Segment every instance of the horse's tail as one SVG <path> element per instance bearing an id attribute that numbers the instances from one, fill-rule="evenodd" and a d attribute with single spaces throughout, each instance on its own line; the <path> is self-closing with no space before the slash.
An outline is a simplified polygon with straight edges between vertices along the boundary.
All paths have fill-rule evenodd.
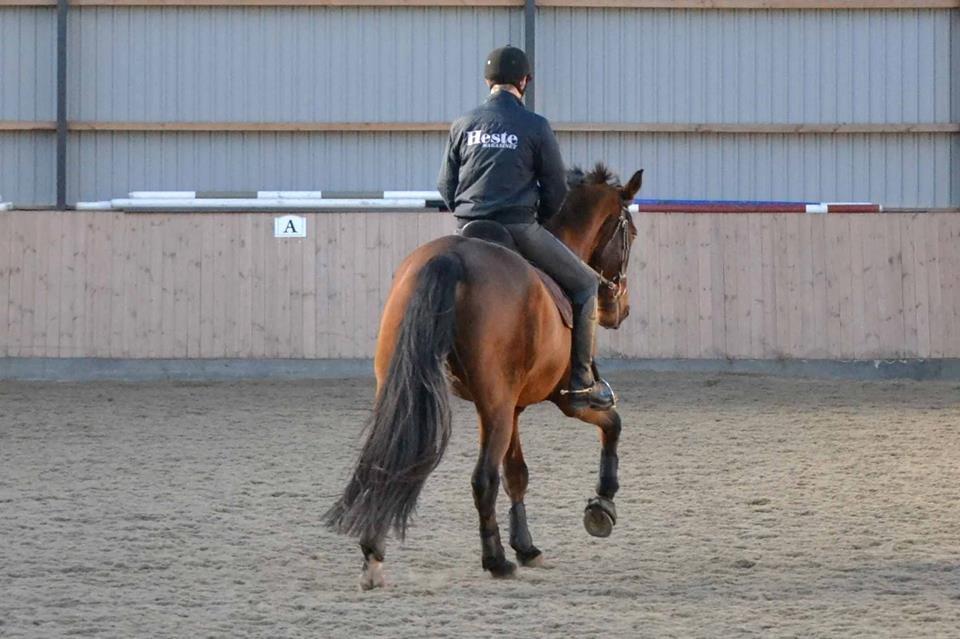
<path id="1" fill-rule="evenodd" d="M 418 275 L 418 282 L 406 309 L 386 378 L 382 382 L 367 429 L 368 433 L 353 474 L 343 494 L 324 516 L 325 524 L 333 530 L 369 541 L 381 539 L 391 526 L 401 540 L 426 479 L 439 463 L 449 440 L 451 423 L 445 361 L 453 348 L 455 329 L 455 297 L 457 284 L 463 280 L 465 272 L 462 260 L 455 253 L 444 253 L 429 259 Z"/>

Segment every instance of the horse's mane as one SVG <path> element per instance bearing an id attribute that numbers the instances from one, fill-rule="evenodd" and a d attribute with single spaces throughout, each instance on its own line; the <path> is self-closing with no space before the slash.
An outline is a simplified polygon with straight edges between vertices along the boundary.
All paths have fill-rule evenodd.
<path id="1" fill-rule="evenodd" d="M 550 226 L 554 228 L 572 224 L 577 225 L 598 196 L 597 190 L 586 188 L 592 186 L 606 186 L 617 189 L 621 187 L 620 183 L 616 175 L 602 162 L 597 162 L 589 172 L 585 172 L 577 165 L 567 171 L 566 180 L 569 192 L 562 208 L 549 222 Z"/>
<path id="2" fill-rule="evenodd" d="M 592 184 L 601 185 L 607 185 L 616 188 L 620 188 L 620 182 L 616 175 L 602 162 L 598 162 L 589 173 L 585 173 L 580 167 L 576 166 L 567 171 L 567 185 L 571 190 L 579 186 Z"/>

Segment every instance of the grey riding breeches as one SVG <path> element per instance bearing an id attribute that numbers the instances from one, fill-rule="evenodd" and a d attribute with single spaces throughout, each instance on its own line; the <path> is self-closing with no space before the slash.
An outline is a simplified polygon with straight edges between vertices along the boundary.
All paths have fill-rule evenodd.
<path id="1" fill-rule="evenodd" d="M 513 238 L 523 256 L 549 275 L 563 288 L 575 305 L 581 304 L 597 293 L 599 285 L 599 275 L 549 231 L 537 222 L 518 224 L 505 224 L 504 226 Z"/>

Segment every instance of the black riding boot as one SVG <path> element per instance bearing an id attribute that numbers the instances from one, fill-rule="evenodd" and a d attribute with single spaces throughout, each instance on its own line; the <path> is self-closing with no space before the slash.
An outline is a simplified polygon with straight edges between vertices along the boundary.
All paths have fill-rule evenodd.
<path id="1" fill-rule="evenodd" d="M 593 408 L 599 410 L 606 410 L 615 406 L 616 398 L 610 386 L 604 381 L 594 374 L 593 360 L 595 337 L 597 322 L 597 296 L 592 296 L 583 304 L 574 306 L 574 315 L 572 335 L 572 352 L 570 386 L 568 393 L 571 404 L 574 408 Z"/>

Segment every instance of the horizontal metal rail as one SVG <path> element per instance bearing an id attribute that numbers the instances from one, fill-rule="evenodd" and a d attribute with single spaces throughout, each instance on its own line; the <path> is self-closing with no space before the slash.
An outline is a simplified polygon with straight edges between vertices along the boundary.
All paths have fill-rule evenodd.
<path id="1" fill-rule="evenodd" d="M 536 6 L 544 8 L 611 8 L 634 9 L 771 10 L 796 9 L 807 10 L 960 9 L 960 0 L 537 0 Z M 72 0 L 70 5 L 82 7 L 162 7 L 167 6 L 192 7 L 251 7 L 292 6 L 315 7 L 384 7 L 393 8 L 416 7 L 524 7 L 524 0 Z M 0 0 L 0 7 L 57 6 L 56 0 Z"/>
<path id="2" fill-rule="evenodd" d="M 960 133 L 960 122 L 939 123 L 642 123 L 614 122 L 604 123 L 558 122 L 551 125 L 556 132 L 634 133 L 771 134 L 881 134 Z M 75 132 L 147 132 L 151 133 L 220 132 L 268 133 L 325 132 L 447 132 L 450 125 L 445 122 L 178 122 L 126 122 L 72 121 L 68 123 L 68 130 Z M 0 121 L 0 131 L 56 131 L 56 121 Z"/>

